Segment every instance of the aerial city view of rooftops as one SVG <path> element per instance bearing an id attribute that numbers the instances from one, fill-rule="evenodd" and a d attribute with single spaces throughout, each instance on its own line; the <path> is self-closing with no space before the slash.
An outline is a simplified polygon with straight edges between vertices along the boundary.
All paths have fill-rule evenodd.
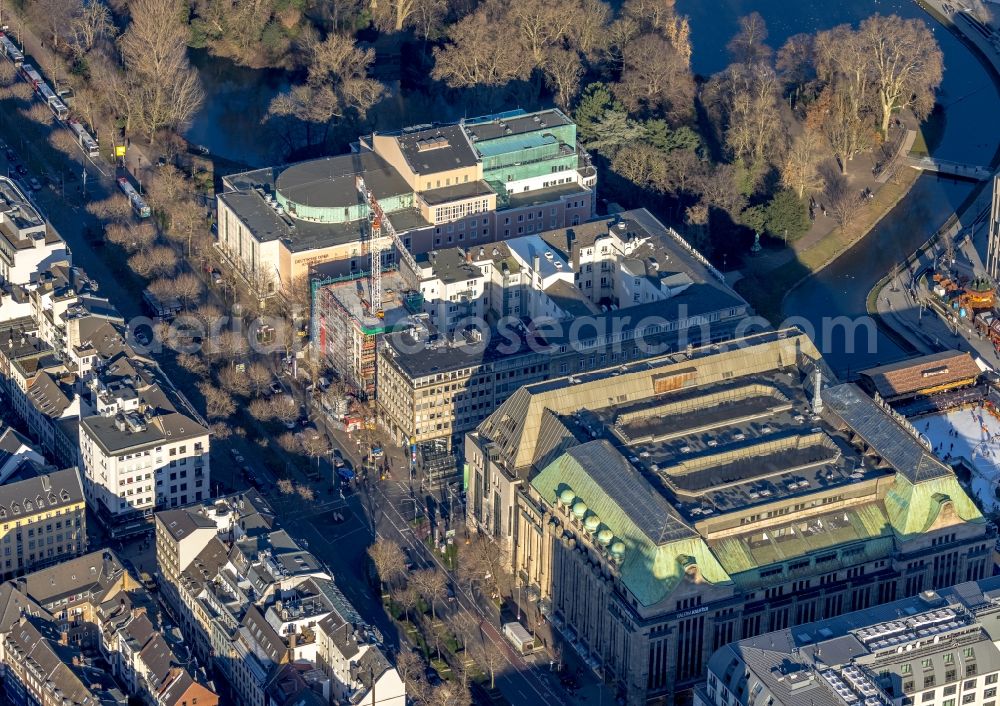
<path id="1" fill-rule="evenodd" d="M 992 0 L 747 0 L 16 0 L 0 10 L 0 706 L 999 706 L 1000 668 L 1000 129 L 1000 6 Z"/>

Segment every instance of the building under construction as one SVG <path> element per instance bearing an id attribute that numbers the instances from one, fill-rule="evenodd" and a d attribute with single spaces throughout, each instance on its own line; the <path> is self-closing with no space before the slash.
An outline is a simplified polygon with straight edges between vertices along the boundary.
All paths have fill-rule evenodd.
<path id="1" fill-rule="evenodd" d="M 394 271 L 381 273 L 381 301 L 372 301 L 372 278 L 367 274 L 333 280 L 316 286 L 313 297 L 314 325 L 314 339 L 322 354 L 339 373 L 343 381 L 354 387 L 355 391 L 370 399 L 375 395 L 377 338 L 382 334 L 413 325 L 410 316 L 419 314 L 421 310 L 420 294 L 411 289 L 399 273 Z"/>

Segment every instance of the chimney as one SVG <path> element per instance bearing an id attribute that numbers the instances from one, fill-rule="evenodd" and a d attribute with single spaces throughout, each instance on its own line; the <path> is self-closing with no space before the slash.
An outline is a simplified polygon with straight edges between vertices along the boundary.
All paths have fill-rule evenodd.
<path id="1" fill-rule="evenodd" d="M 814 371 L 814 386 L 812 406 L 814 414 L 820 414 L 823 409 L 823 402 L 821 397 L 822 379 L 822 372 L 818 365 L 817 366 Z"/>

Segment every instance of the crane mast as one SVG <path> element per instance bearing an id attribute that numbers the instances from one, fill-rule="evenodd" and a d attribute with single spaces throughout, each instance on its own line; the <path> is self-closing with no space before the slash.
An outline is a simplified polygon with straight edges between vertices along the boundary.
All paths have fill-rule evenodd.
<path id="1" fill-rule="evenodd" d="M 383 232 L 391 237 L 402 259 L 410 266 L 411 272 L 416 272 L 416 263 L 412 255 L 406 247 L 395 230 L 375 196 L 365 184 L 363 177 L 359 175 L 356 179 L 356 187 L 369 209 L 370 226 L 369 233 L 371 306 L 374 314 L 381 319 L 384 315 L 382 305 L 382 278 L 381 255 L 382 251 L 381 240 Z"/>

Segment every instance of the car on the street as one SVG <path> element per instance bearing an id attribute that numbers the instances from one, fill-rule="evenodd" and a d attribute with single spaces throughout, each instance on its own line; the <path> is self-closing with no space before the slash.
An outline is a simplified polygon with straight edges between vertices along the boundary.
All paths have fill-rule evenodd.
<path id="1" fill-rule="evenodd" d="M 12 149 L 8 148 L 5 153 L 8 160 L 12 162 L 17 161 L 17 155 Z"/>
<path id="2" fill-rule="evenodd" d="M 28 182 L 32 190 L 37 191 L 41 190 L 42 185 L 37 178 L 31 177 Z"/>
<path id="3" fill-rule="evenodd" d="M 22 164 L 18 164 L 16 167 L 16 171 L 19 175 L 24 176 L 28 174 L 28 169 Z"/>
<path id="4" fill-rule="evenodd" d="M 431 686 L 435 687 L 440 685 L 442 681 L 437 671 L 431 666 L 427 666 L 424 672 L 427 683 Z"/>

